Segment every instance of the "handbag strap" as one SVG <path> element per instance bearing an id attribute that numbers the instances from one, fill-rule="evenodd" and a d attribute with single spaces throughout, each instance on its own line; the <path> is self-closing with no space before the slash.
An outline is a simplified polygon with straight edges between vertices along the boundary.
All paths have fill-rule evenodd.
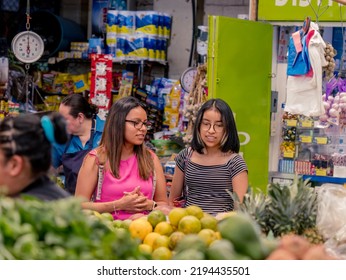
<path id="1" fill-rule="evenodd" d="M 105 158 L 101 163 L 99 156 L 97 154 L 96 157 L 96 162 L 98 166 L 98 177 L 97 186 L 94 195 L 94 200 L 99 200 L 101 199 L 102 187 L 104 176 L 104 167 L 106 162 Z"/>
<path id="2" fill-rule="evenodd" d="M 188 192 L 187 185 L 186 187 L 185 180 L 185 172 L 187 168 L 188 163 L 192 155 L 193 151 L 191 147 L 189 147 L 187 153 L 187 154 L 184 160 L 185 164 L 184 165 L 184 178 L 183 191 L 183 195 L 185 198 Z"/>
<path id="3" fill-rule="evenodd" d="M 99 164 L 98 167 L 98 181 L 97 185 L 95 198 L 96 200 L 100 200 L 101 198 L 102 187 L 104 176 L 104 164 Z"/>

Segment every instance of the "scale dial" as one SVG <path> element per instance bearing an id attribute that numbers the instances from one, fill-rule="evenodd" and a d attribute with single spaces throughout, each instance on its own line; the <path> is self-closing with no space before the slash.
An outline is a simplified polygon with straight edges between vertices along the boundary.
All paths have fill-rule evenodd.
<path id="1" fill-rule="evenodd" d="M 196 77 L 197 72 L 197 68 L 195 67 L 190 67 L 186 69 L 181 76 L 180 80 L 181 84 L 182 87 L 185 92 L 190 92 L 192 89 L 195 77 Z"/>
<path id="2" fill-rule="evenodd" d="M 12 43 L 12 50 L 16 58 L 20 61 L 24 63 L 31 63 L 35 62 L 40 59 L 43 54 L 44 50 L 44 43 L 42 39 L 38 34 L 31 31 L 24 31 L 19 33 L 13 38 Z"/>

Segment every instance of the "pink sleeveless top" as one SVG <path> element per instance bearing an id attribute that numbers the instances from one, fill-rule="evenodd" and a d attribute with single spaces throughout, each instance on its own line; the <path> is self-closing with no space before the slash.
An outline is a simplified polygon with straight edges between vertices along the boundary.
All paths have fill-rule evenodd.
<path id="1" fill-rule="evenodd" d="M 120 178 L 118 179 L 114 177 L 108 167 L 109 162 L 105 165 L 104 170 L 104 176 L 102 184 L 101 194 L 100 199 L 97 199 L 93 202 L 107 202 L 117 200 L 123 197 L 124 192 L 130 192 L 134 190 L 137 186 L 140 186 L 140 190 L 148 199 L 152 199 L 154 194 L 153 183 L 153 175 L 146 181 L 140 178 L 138 168 L 137 157 L 135 154 L 126 160 L 121 160 L 119 170 Z M 112 213 L 114 219 L 124 220 L 128 218 L 135 213 L 131 213 L 124 211 L 120 210 Z M 97 156 L 96 150 L 92 150 L 89 154 L 93 156 Z"/>

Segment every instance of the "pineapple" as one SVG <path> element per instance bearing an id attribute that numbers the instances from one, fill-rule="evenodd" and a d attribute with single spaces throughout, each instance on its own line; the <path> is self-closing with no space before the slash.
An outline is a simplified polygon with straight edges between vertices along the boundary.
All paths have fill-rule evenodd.
<path id="1" fill-rule="evenodd" d="M 323 236 L 319 233 L 317 228 L 315 227 L 313 228 L 309 228 L 305 230 L 304 231 L 302 235 L 312 244 L 323 244 L 325 240 L 324 240 Z"/>
<path id="2" fill-rule="evenodd" d="M 268 221 L 269 219 L 267 207 L 269 200 L 267 196 L 263 193 L 261 192 L 255 193 L 251 188 L 250 191 L 244 196 L 243 203 L 239 204 L 239 208 L 238 210 L 249 214 L 258 224 L 261 228 L 261 231 L 266 234 L 270 233 L 269 232 Z"/>
<path id="3" fill-rule="evenodd" d="M 307 229 L 313 228 L 316 226 L 317 206 L 317 194 L 307 181 L 300 180 L 289 186 L 280 186 L 276 184 L 269 185 L 268 194 L 270 197 L 270 203 L 267 210 L 270 212 L 270 225 L 275 236 L 279 236 L 284 234 L 293 233 L 300 235 Z"/>
<path id="4" fill-rule="evenodd" d="M 267 195 L 261 192 L 255 193 L 251 191 L 245 195 L 243 203 L 239 205 L 239 210 L 248 213 L 260 226 L 263 232 L 267 234 L 272 233 L 276 237 L 292 233 L 306 236 L 310 242 L 316 243 L 322 240 L 316 229 L 317 205 L 317 194 L 308 181 L 304 181 L 300 179 L 295 181 L 291 186 L 282 186 L 278 184 L 269 184 Z"/>

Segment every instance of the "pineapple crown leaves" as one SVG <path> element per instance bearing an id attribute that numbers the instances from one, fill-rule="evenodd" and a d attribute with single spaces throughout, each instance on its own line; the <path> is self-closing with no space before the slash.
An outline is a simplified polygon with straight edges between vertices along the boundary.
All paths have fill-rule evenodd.
<path id="1" fill-rule="evenodd" d="M 269 200 L 267 196 L 260 190 L 258 189 L 256 193 L 253 188 L 249 188 L 249 190 L 245 195 L 242 203 L 239 204 L 238 210 L 241 212 L 248 213 L 252 218 L 254 220 L 260 225 L 261 229 L 265 234 L 269 231 L 268 224 L 269 215 L 268 214 L 267 207 Z"/>
<path id="2" fill-rule="evenodd" d="M 236 193 L 227 192 L 233 199 L 236 205 L 238 205 L 236 209 L 242 212 L 248 213 L 261 227 L 262 231 L 266 233 L 272 232 L 275 236 L 279 236 L 285 233 L 292 232 L 300 234 L 309 228 L 313 228 L 316 226 L 317 208 L 317 194 L 309 181 L 295 178 L 293 184 L 288 186 L 283 186 L 273 183 L 268 185 L 267 189 L 267 193 L 249 188 L 249 191 L 245 195 L 242 203 L 241 204 Z"/>
<path id="3" fill-rule="evenodd" d="M 295 180 L 293 184 L 289 186 L 282 186 L 278 184 L 269 184 L 267 190 L 267 195 L 260 191 L 255 193 L 252 189 L 245 196 L 243 202 L 240 206 L 240 210 L 249 213 L 257 222 L 262 228 L 263 232 L 268 232 L 272 231 L 275 236 L 279 236 L 292 231 L 299 233 L 303 232 L 307 228 L 314 227 L 316 223 L 316 215 L 317 211 L 316 196 L 314 189 L 310 187 L 309 181 Z"/>
<path id="4" fill-rule="evenodd" d="M 317 200 L 317 195 L 314 189 L 310 187 L 310 184 L 308 180 L 300 180 L 295 182 L 290 186 L 280 186 L 277 184 L 271 184 L 267 194 L 271 197 L 270 202 L 271 219 L 270 219 L 274 234 L 280 235 L 285 232 L 293 231 L 300 235 L 305 229 L 316 226 Z"/>

